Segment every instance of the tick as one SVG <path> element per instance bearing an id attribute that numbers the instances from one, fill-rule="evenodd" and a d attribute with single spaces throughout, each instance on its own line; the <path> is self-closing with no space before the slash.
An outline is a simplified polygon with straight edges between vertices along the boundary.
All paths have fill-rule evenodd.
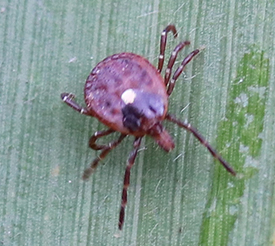
<path id="1" fill-rule="evenodd" d="M 107 130 L 95 132 L 89 140 L 89 147 L 95 150 L 101 150 L 100 155 L 92 161 L 91 165 L 84 171 L 83 178 L 84 180 L 88 179 L 98 165 L 100 161 L 104 159 L 111 150 L 118 146 L 127 135 L 134 135 L 133 149 L 129 156 L 124 176 L 124 183 L 122 193 L 121 204 L 118 227 L 121 231 L 124 223 L 125 209 L 127 202 L 127 191 L 130 181 L 130 173 L 131 169 L 134 164 L 142 138 L 146 135 L 152 137 L 161 148 L 168 152 L 172 150 L 175 146 L 171 136 L 165 129 L 161 123 L 165 120 L 172 122 L 192 133 L 209 151 L 213 157 L 219 161 L 229 173 L 235 176 L 236 172 L 217 152 L 204 138 L 196 129 L 189 124 L 178 119 L 168 113 L 168 99 L 174 88 L 176 81 L 183 71 L 185 67 L 200 51 L 199 49 L 194 50 L 183 60 L 181 64 L 172 75 L 172 69 L 178 54 L 185 46 L 191 43 L 187 41 L 179 43 L 173 51 L 168 62 L 164 77 L 161 76 L 164 61 L 167 36 L 169 32 L 173 33 L 174 37 L 177 37 L 177 32 L 174 25 L 168 25 L 163 31 L 161 35 L 160 46 L 160 53 L 158 61 L 158 68 L 155 68 L 148 60 L 143 57 L 133 53 L 121 53 L 110 56 L 97 64 L 88 77 L 84 89 L 84 95 L 86 106 L 84 109 L 74 101 L 74 95 L 69 93 L 62 93 L 61 97 L 64 102 L 75 110 L 85 115 L 95 117 L 101 122 L 109 128 Z M 119 138 L 105 145 L 97 144 L 96 140 L 115 132 L 120 132 Z"/>

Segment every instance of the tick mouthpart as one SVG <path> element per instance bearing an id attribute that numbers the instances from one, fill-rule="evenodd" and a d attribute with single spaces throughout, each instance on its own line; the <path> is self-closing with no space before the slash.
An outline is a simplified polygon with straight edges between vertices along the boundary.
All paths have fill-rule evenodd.
<path id="1" fill-rule="evenodd" d="M 167 152 L 169 152 L 174 149 L 175 145 L 173 140 L 169 133 L 168 133 L 160 123 L 158 123 L 151 128 L 148 134 L 149 135 L 153 138 L 160 147 Z"/>

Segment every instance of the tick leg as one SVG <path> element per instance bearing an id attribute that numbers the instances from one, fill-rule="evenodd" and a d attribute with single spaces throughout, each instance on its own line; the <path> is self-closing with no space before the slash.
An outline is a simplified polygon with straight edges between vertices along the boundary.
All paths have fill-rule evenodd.
<path id="1" fill-rule="evenodd" d="M 82 177 L 84 181 L 85 180 L 88 179 L 90 176 L 94 171 L 97 167 L 99 163 L 99 161 L 103 160 L 111 150 L 118 146 L 121 142 L 126 136 L 127 135 L 121 134 L 119 138 L 116 140 L 112 142 L 111 142 L 103 148 L 102 147 L 102 151 L 99 156 L 95 159 L 94 159 L 89 168 L 87 168 L 84 172 Z M 107 129 L 106 133 L 108 131 Z M 108 135 L 107 133 L 106 135 Z"/>
<path id="2" fill-rule="evenodd" d="M 112 129 L 107 129 L 109 130 L 95 132 L 92 136 L 89 141 L 89 147 L 95 150 L 100 150 L 104 148 L 108 147 L 108 145 L 102 145 L 96 144 L 97 139 L 102 138 L 100 137 L 106 136 L 114 132 L 116 132 Z"/>
<path id="3" fill-rule="evenodd" d="M 185 129 L 193 134 L 201 143 L 201 144 L 205 146 L 215 159 L 217 159 L 224 167 L 224 168 L 234 176 L 236 176 L 236 172 L 235 171 L 217 152 L 204 138 L 198 131 L 197 129 L 193 127 L 188 123 L 183 122 L 175 118 L 174 116 L 167 114 L 166 117 L 166 119 L 176 124 L 180 127 Z"/>
<path id="4" fill-rule="evenodd" d="M 127 192 L 130 182 L 130 173 L 131 169 L 134 164 L 138 149 L 139 148 L 141 143 L 142 137 L 137 137 L 134 142 L 134 148 L 129 157 L 127 166 L 126 167 L 124 178 L 124 183 L 122 192 L 121 205 L 120 213 L 119 218 L 119 225 L 118 223 L 119 230 L 123 230 L 122 229 L 124 222 L 125 213 L 125 209 L 127 202 Z"/>
<path id="5" fill-rule="evenodd" d="M 170 57 L 165 74 L 165 78 L 164 79 L 165 85 L 167 85 L 169 80 L 170 80 L 171 75 L 171 71 L 176 59 L 179 52 L 180 51 L 187 45 L 191 44 L 190 43 L 189 41 L 184 41 L 186 42 L 183 42 L 177 45 L 175 49 L 173 51 Z"/>
<path id="6" fill-rule="evenodd" d="M 75 110 L 82 114 L 89 115 L 90 115 L 87 110 L 87 109 L 82 107 L 79 105 L 73 100 L 75 96 L 73 94 L 69 93 L 62 93 L 61 95 L 61 99 L 69 106 L 73 108 Z"/>
<path id="7" fill-rule="evenodd" d="M 167 38 L 167 33 L 171 31 L 172 31 L 175 38 L 177 37 L 177 33 L 176 29 L 174 25 L 168 25 L 163 31 L 161 35 L 160 46 L 160 52 L 158 65 L 158 69 L 157 69 L 159 73 L 162 71 L 164 60 L 164 55 L 166 46 Z"/>
<path id="8" fill-rule="evenodd" d="M 201 51 L 198 49 L 197 49 L 192 52 L 186 57 L 178 68 L 175 72 L 171 80 L 168 85 L 167 94 L 170 95 L 174 89 L 175 83 L 178 78 L 183 71 L 186 65 Z"/>

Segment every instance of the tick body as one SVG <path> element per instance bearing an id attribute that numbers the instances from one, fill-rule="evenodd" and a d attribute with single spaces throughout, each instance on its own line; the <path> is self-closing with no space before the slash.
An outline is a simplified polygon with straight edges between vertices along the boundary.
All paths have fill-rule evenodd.
<path id="1" fill-rule="evenodd" d="M 130 154 L 125 171 L 120 213 L 118 226 L 121 231 L 124 221 L 125 208 L 127 203 L 127 192 L 130 182 L 130 171 L 135 161 L 142 138 L 146 135 L 151 136 L 161 148 L 168 152 L 174 148 L 174 143 L 171 136 L 165 129 L 161 123 L 165 120 L 172 122 L 192 133 L 209 151 L 232 175 L 236 175 L 235 171 L 229 165 L 202 136 L 196 129 L 189 124 L 179 120 L 168 113 L 168 99 L 174 88 L 175 83 L 187 64 L 199 53 L 199 49 L 194 50 L 186 57 L 172 75 L 172 69 L 178 54 L 190 42 L 186 41 L 176 46 L 170 57 L 164 77 L 160 76 L 163 67 L 165 50 L 167 37 L 167 33 L 171 31 L 176 38 L 177 33 L 174 25 L 168 25 L 161 34 L 160 51 L 158 66 L 156 69 L 147 59 L 132 53 L 122 53 L 113 55 L 100 62 L 92 71 L 87 79 L 84 90 L 84 95 L 86 106 L 84 109 L 74 101 L 74 95 L 67 93 L 62 93 L 61 98 L 68 105 L 80 113 L 96 118 L 109 128 L 104 131 L 97 132 L 89 139 L 89 146 L 95 150 L 101 150 L 100 154 L 84 172 L 83 179 L 87 179 L 96 168 L 101 160 L 113 149 L 128 135 L 134 136 L 133 150 Z M 121 133 L 118 139 L 105 145 L 96 144 L 96 140 L 117 131 Z"/>

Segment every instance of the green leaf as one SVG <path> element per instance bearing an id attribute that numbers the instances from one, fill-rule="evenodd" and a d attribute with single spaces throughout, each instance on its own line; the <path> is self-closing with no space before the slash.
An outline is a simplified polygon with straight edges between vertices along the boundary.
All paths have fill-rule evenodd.
<path id="1" fill-rule="evenodd" d="M 269 60 L 264 58 L 264 53 L 252 47 L 249 53 L 245 53 L 239 64 L 236 77 L 233 82 L 228 97 L 225 119 L 220 123 L 217 141 L 222 149 L 230 149 L 227 154 L 227 158 L 231 163 L 235 163 L 238 174 L 237 180 L 225 178 L 221 179 L 223 170 L 220 167 L 215 170 L 213 182 L 209 191 L 209 197 L 204 214 L 203 222 L 201 228 L 202 231 L 200 243 L 203 245 L 207 243 L 211 245 L 226 245 L 230 234 L 233 229 L 241 209 L 241 200 L 244 195 L 247 183 L 258 174 L 260 153 L 263 139 L 261 135 L 264 127 L 264 117 L 266 109 L 266 102 L 268 89 L 269 69 Z M 223 237 L 213 237 L 210 231 L 216 231 L 214 233 Z M 236 142 L 234 136 L 239 136 Z M 252 205 L 256 211 L 257 208 Z"/>
<path id="2" fill-rule="evenodd" d="M 275 209 L 274 187 L 275 164 L 275 93 L 275 30 L 274 1 L 167 1 L 99 1 L 95 0 L 69 1 L 4 0 L 0 4 L 0 185 L 0 242 L 4 245 L 208 245 L 274 245 Z M 171 153 L 165 153 L 148 137 L 144 138 L 135 164 L 132 168 L 124 228 L 121 233 L 117 228 L 124 171 L 134 138 L 129 136 L 104 161 L 86 183 L 81 180 L 82 172 L 98 154 L 87 147 L 89 138 L 94 132 L 105 128 L 97 119 L 81 115 L 65 105 L 60 98 L 61 92 L 71 92 L 76 95 L 77 102 L 84 106 L 83 91 L 85 81 L 92 68 L 107 56 L 121 52 L 133 52 L 145 57 L 156 66 L 158 61 L 160 33 L 169 23 L 175 23 L 179 38 L 167 37 L 166 63 L 174 47 L 183 40 L 188 40 L 192 43 L 177 57 L 176 68 L 188 53 L 197 48 L 206 47 L 188 66 L 178 80 L 169 102 L 169 112 L 182 120 L 186 119 L 203 134 L 206 138 L 237 171 L 237 177 L 232 177 L 193 136 L 170 123 L 163 123 L 174 139 L 176 147 Z M 102 143 L 108 143 L 119 135 L 115 134 L 102 139 Z"/>

